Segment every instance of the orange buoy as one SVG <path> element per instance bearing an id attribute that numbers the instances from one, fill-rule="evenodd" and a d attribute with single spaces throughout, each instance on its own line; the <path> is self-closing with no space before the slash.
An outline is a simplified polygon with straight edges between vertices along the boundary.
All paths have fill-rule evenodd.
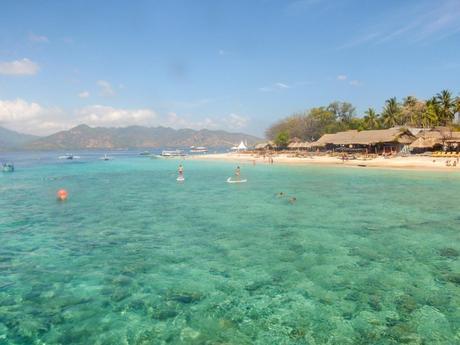
<path id="1" fill-rule="evenodd" d="M 66 200 L 68 196 L 68 192 L 64 189 L 60 189 L 57 193 L 57 199 L 60 201 L 64 201 Z"/>

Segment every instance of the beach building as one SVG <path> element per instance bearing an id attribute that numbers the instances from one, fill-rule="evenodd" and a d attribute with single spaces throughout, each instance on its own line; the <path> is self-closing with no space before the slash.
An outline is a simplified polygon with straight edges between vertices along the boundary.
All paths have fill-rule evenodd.
<path id="1" fill-rule="evenodd" d="M 460 147 L 460 132 L 453 131 L 451 128 L 445 127 L 435 127 L 435 128 L 424 130 L 418 133 L 416 140 L 411 143 L 410 147 L 414 153 L 419 153 L 431 151 L 459 151 Z"/>
<path id="2" fill-rule="evenodd" d="M 272 141 L 270 141 L 261 143 L 255 145 L 255 150 L 261 151 L 265 151 L 272 150 L 277 148 L 276 144 Z"/>
<path id="3" fill-rule="evenodd" d="M 409 130 L 398 128 L 389 128 L 391 129 L 375 130 L 365 130 L 363 131 L 351 130 L 340 132 L 333 134 L 325 134 L 315 142 L 314 142 L 309 145 L 313 148 L 323 149 L 335 151 L 365 151 L 369 153 L 375 153 L 379 154 L 386 153 L 398 153 L 404 149 L 404 147 L 409 145 L 417 139 Z"/>

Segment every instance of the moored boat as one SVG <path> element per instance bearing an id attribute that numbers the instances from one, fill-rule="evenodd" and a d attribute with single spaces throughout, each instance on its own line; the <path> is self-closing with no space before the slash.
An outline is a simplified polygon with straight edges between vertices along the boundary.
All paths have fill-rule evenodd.
<path id="1" fill-rule="evenodd" d="M 179 157 L 187 155 L 181 150 L 163 150 L 161 154 L 161 156 L 166 157 Z"/>
<path id="2" fill-rule="evenodd" d="M 60 159 L 65 159 L 69 160 L 78 159 L 81 157 L 79 156 L 78 156 L 68 153 L 65 154 L 65 155 L 57 157 Z"/>
<path id="3" fill-rule="evenodd" d="M 14 172 L 14 164 L 12 163 L 6 163 L 2 164 L 2 172 Z"/>
<path id="4" fill-rule="evenodd" d="M 105 153 L 103 157 L 100 157 L 100 160 L 108 161 L 113 159 L 112 157 L 108 156 L 107 157 L 107 153 L 106 155 Z"/>
<path id="5" fill-rule="evenodd" d="M 191 147 L 190 152 L 193 153 L 207 153 L 208 151 L 209 150 L 205 147 L 200 146 L 198 147 Z"/>

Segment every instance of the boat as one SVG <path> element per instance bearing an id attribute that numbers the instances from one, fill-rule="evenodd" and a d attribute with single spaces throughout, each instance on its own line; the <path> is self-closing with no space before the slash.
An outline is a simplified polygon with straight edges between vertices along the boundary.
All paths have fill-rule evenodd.
<path id="1" fill-rule="evenodd" d="M 161 156 L 166 157 L 179 157 L 187 155 L 181 150 L 163 150 L 161 154 Z"/>
<path id="2" fill-rule="evenodd" d="M 138 154 L 141 156 L 149 156 L 150 154 L 150 152 L 148 151 L 144 151 Z"/>
<path id="3" fill-rule="evenodd" d="M 65 159 L 69 160 L 78 159 L 81 157 L 79 156 L 78 156 L 68 153 L 65 154 L 65 155 L 57 157 L 60 159 Z"/>
<path id="4" fill-rule="evenodd" d="M 205 147 L 201 147 L 203 146 L 196 147 L 192 146 L 190 149 L 190 152 L 193 153 L 207 153 L 208 151 L 209 150 Z"/>
<path id="5" fill-rule="evenodd" d="M 162 156 L 157 154 L 152 154 L 148 157 L 150 157 L 150 159 L 157 159 L 166 158 Z"/>
<path id="6" fill-rule="evenodd" d="M 229 177 L 226 182 L 229 183 L 246 183 L 247 181 L 247 179 L 234 180 L 233 181 L 231 177 Z"/>
<path id="7" fill-rule="evenodd" d="M 104 154 L 104 156 L 99 158 L 101 160 L 108 161 L 114 159 L 111 157 L 107 156 L 107 154 Z"/>
<path id="8" fill-rule="evenodd" d="M 2 172 L 14 172 L 14 164 L 12 163 L 6 163 L 2 164 Z"/>

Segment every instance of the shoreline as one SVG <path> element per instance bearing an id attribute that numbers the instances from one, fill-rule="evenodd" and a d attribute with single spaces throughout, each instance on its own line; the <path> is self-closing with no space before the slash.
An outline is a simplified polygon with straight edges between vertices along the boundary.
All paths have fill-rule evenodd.
<path id="1" fill-rule="evenodd" d="M 310 165 L 342 167 L 347 168 L 364 168 L 402 170 L 429 171 L 460 172 L 460 165 L 454 166 L 446 166 L 445 163 L 448 158 L 437 158 L 422 156 L 414 156 L 386 158 L 380 157 L 369 159 L 358 159 L 342 161 L 339 157 L 324 156 L 296 157 L 290 157 L 286 153 L 272 156 L 275 165 L 285 165 L 306 166 Z M 223 161 L 270 165 L 268 159 L 254 154 L 242 153 L 214 153 L 216 154 L 196 155 L 187 156 L 187 159 L 209 161 Z"/>

